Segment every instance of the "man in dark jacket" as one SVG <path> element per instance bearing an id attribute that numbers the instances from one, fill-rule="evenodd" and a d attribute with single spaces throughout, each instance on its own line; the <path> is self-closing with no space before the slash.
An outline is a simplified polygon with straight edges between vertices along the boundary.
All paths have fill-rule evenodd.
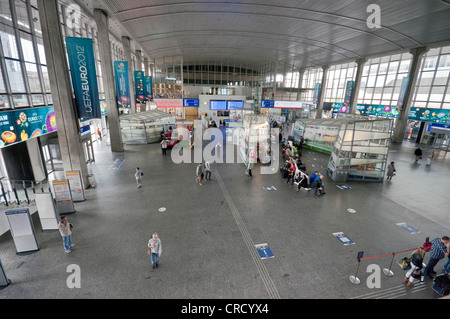
<path id="1" fill-rule="evenodd" d="M 415 163 L 418 163 L 418 160 L 422 158 L 422 151 L 420 147 L 419 147 L 415 150 L 414 155 L 415 153 Z"/>

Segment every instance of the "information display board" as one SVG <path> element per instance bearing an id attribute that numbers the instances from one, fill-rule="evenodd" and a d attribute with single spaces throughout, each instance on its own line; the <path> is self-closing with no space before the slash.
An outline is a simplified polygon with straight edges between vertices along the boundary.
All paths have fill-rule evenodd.
<path id="1" fill-rule="evenodd" d="M 36 204 L 38 212 L 40 219 L 42 230 L 58 230 L 58 222 L 59 222 L 53 197 L 51 193 L 36 193 L 35 196 Z"/>
<path id="2" fill-rule="evenodd" d="M 53 188 L 57 210 L 59 214 L 67 213 L 71 213 L 75 212 L 69 184 L 69 180 L 56 180 L 52 182 Z"/>
<path id="3" fill-rule="evenodd" d="M 74 202 L 84 201 L 85 199 L 84 190 L 82 182 L 81 175 L 79 171 L 70 171 L 66 172 L 66 177 L 69 182 L 72 198 Z"/>
<path id="4" fill-rule="evenodd" d="M 227 110 L 227 101 L 225 100 L 211 100 L 210 103 L 210 110 Z"/>
<path id="5" fill-rule="evenodd" d="M 17 253 L 27 252 L 31 251 L 35 251 L 39 249 L 37 240 L 35 234 L 34 226 L 32 222 L 30 214 L 28 209 L 22 209 L 17 209 L 7 210 L 5 213 L 10 227 L 10 231 L 14 241 Z"/>

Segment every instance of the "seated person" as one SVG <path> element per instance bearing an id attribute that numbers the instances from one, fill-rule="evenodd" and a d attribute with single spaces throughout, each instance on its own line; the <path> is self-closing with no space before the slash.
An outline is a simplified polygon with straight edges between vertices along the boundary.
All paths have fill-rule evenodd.
<path id="1" fill-rule="evenodd" d="M 306 190 L 311 190 L 311 188 L 308 188 L 307 176 L 303 174 L 302 173 L 300 181 L 298 183 L 297 191 L 301 190 L 300 189 L 300 188 L 304 188 Z"/>

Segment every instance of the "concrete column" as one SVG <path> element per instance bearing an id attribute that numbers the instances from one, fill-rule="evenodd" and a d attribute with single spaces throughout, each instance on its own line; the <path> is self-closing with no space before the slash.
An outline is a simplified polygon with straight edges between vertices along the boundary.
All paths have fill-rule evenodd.
<path id="1" fill-rule="evenodd" d="M 409 79 L 409 84 L 405 96 L 403 106 L 399 111 L 399 115 L 396 122 L 392 139 L 392 143 L 402 143 L 404 138 L 412 100 L 414 91 L 417 81 L 417 77 L 420 70 L 423 55 L 430 49 L 427 47 L 418 47 L 410 50 L 410 54 L 412 54 L 412 60 L 410 68 L 408 75 Z"/>
<path id="2" fill-rule="evenodd" d="M 326 88 L 327 72 L 329 68 L 329 66 L 328 65 L 324 65 L 322 66 L 323 74 L 321 84 L 321 88 L 318 101 L 316 112 L 316 117 L 314 118 L 322 118 L 323 111 L 323 107 L 324 99 Z"/>
<path id="3" fill-rule="evenodd" d="M 142 71 L 142 52 L 140 50 L 136 50 L 135 52 L 136 58 L 136 71 Z"/>
<path id="4" fill-rule="evenodd" d="M 144 70 L 143 70 L 145 75 L 148 76 L 150 75 L 149 70 L 149 61 L 147 57 L 144 57 L 143 62 L 144 60 Z"/>
<path id="5" fill-rule="evenodd" d="M 306 70 L 305 68 L 301 68 L 300 67 L 299 72 L 298 88 L 296 100 L 299 101 L 300 99 L 302 86 L 304 75 L 304 74 Z"/>
<path id="6" fill-rule="evenodd" d="M 64 171 L 80 171 L 85 188 L 89 185 L 88 177 L 88 171 L 83 147 L 80 141 L 80 133 L 72 87 L 66 55 L 66 50 L 63 41 L 58 5 L 58 0 L 38 0 L 38 9 L 43 39 L 49 77 L 58 132 L 58 139 L 62 157 Z"/>
<path id="7" fill-rule="evenodd" d="M 122 36 L 122 43 L 124 51 L 124 60 L 128 62 L 129 68 L 130 93 L 130 100 L 131 106 L 130 113 L 136 113 L 136 107 L 135 88 L 134 81 L 133 66 L 133 62 L 131 56 L 131 47 L 130 38 L 125 36 Z"/>
<path id="8" fill-rule="evenodd" d="M 102 75 L 105 93 L 105 97 L 107 106 L 108 122 L 110 140 L 111 150 L 113 152 L 121 152 L 124 150 L 123 145 L 119 119 L 118 109 L 115 88 L 113 66 L 109 36 L 109 24 L 108 17 L 102 9 L 94 9 L 94 18 L 97 25 L 97 30 L 98 44 L 101 63 Z"/>
<path id="9" fill-rule="evenodd" d="M 276 97 L 277 83 L 276 79 L 277 73 L 277 62 L 275 62 L 273 72 L 274 76 L 273 85 L 273 99 L 274 101 Z"/>
<path id="10" fill-rule="evenodd" d="M 354 85 L 352 98 L 351 100 L 349 113 L 351 114 L 355 114 L 356 113 L 358 97 L 361 84 L 361 80 L 363 68 L 365 63 L 367 62 L 367 58 L 360 58 L 355 61 L 357 64 L 357 68 L 355 77 L 355 81 Z"/>

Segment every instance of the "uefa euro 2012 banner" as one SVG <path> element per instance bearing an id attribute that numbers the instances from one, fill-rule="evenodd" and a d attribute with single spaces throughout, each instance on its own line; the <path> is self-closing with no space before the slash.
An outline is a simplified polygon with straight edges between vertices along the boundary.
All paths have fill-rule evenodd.
<path id="1" fill-rule="evenodd" d="M 56 119 L 53 107 L 40 107 L 14 111 L 0 112 L 0 147 L 1 147 L 24 141 L 28 139 L 43 135 L 57 130 Z"/>
<path id="2" fill-rule="evenodd" d="M 88 38 L 70 37 L 66 37 L 66 46 L 68 57 L 72 82 L 75 98 L 78 114 L 78 118 L 101 118 L 100 104 L 98 91 L 93 44 L 93 40 Z"/>

